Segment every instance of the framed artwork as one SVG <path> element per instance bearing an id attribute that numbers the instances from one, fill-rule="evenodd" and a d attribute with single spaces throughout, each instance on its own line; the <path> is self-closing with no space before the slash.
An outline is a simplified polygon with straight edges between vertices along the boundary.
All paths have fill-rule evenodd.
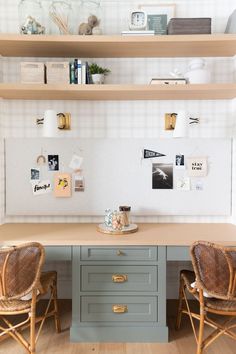
<path id="1" fill-rule="evenodd" d="M 207 176 L 207 158 L 205 157 L 190 157 L 188 158 L 187 159 L 187 165 L 188 175 L 192 177 L 203 177 Z"/>
<path id="2" fill-rule="evenodd" d="M 153 163 L 152 166 L 152 189 L 173 189 L 173 164 L 157 163 Z"/>
<path id="3" fill-rule="evenodd" d="M 157 34 L 162 35 L 166 35 L 167 33 L 167 27 L 169 20 L 175 16 L 176 5 L 174 4 L 141 4 L 140 3 L 139 8 L 147 13 L 147 30 L 154 30 L 156 35 Z"/>
<path id="4" fill-rule="evenodd" d="M 71 175 L 67 173 L 56 173 L 54 177 L 54 196 L 57 197 L 71 197 Z"/>

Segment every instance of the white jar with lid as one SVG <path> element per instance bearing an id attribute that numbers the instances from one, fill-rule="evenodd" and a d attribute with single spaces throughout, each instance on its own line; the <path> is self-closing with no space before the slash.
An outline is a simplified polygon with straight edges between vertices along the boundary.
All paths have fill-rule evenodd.
<path id="1" fill-rule="evenodd" d="M 206 67 L 206 63 L 204 59 L 200 58 L 196 58 L 196 59 L 191 60 L 188 66 L 189 70 L 185 75 L 185 77 L 191 85 L 192 84 L 206 84 L 211 82 L 211 72 Z"/>

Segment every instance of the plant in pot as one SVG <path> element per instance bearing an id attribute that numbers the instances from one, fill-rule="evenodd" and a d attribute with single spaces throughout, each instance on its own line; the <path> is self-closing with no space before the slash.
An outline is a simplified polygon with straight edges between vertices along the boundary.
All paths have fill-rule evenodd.
<path id="1" fill-rule="evenodd" d="M 109 69 L 98 66 L 98 64 L 94 63 L 93 63 L 89 65 L 89 69 L 93 84 L 104 84 L 105 80 L 105 76 L 109 74 L 111 71 Z"/>

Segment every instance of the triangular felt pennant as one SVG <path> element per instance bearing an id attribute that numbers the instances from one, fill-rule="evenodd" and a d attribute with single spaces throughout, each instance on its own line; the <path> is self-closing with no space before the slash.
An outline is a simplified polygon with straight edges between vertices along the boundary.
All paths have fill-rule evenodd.
<path id="1" fill-rule="evenodd" d="M 144 149 L 143 154 L 145 160 L 145 158 L 149 158 L 162 157 L 167 155 L 165 155 L 151 150 L 145 149 Z"/>

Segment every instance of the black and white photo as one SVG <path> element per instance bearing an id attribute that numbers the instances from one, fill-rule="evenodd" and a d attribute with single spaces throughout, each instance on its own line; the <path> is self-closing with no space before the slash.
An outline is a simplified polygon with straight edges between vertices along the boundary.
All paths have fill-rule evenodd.
<path id="1" fill-rule="evenodd" d="M 31 168 L 31 180 L 39 180 L 40 178 L 40 170 L 35 168 Z"/>
<path id="2" fill-rule="evenodd" d="M 48 155 L 48 165 L 49 171 L 58 171 L 59 169 L 59 156 L 57 155 Z"/>
<path id="3" fill-rule="evenodd" d="M 177 154 L 175 157 L 175 168 L 180 169 L 185 168 L 185 162 L 184 155 L 182 154 Z"/>
<path id="4" fill-rule="evenodd" d="M 172 163 L 168 164 L 169 163 L 156 163 L 152 164 L 152 189 L 173 189 L 173 165 Z"/>

